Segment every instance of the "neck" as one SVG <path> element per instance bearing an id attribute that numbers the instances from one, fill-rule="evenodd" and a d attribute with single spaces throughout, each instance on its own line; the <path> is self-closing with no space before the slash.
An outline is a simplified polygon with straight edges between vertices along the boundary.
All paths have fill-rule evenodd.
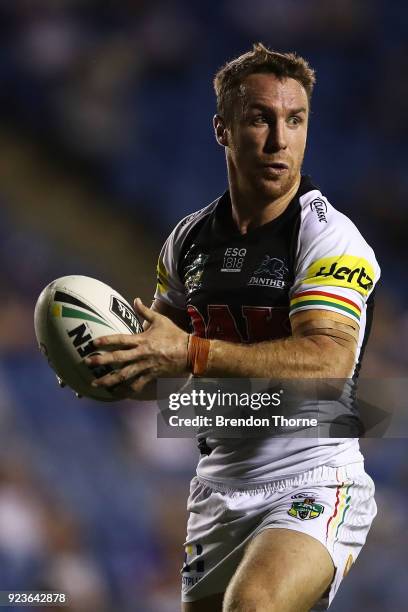
<path id="1" fill-rule="evenodd" d="M 289 191 L 273 199 L 267 198 L 260 198 L 258 194 L 243 192 L 235 182 L 230 180 L 230 194 L 232 206 L 232 216 L 241 234 L 245 234 L 250 229 L 260 226 L 273 220 L 282 214 L 293 198 L 298 190 L 301 179 L 300 173 L 295 182 Z"/>

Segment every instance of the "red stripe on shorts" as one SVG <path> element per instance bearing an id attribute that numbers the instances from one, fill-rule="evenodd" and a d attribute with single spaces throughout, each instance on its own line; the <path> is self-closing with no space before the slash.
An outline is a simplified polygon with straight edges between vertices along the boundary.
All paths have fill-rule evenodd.
<path id="1" fill-rule="evenodd" d="M 343 484 L 337 486 L 336 493 L 336 501 L 333 514 L 330 517 L 327 522 L 326 533 L 326 542 L 328 537 L 328 532 L 330 523 L 332 520 L 337 514 L 339 502 L 339 496 L 340 488 L 344 486 L 344 482 Z"/>

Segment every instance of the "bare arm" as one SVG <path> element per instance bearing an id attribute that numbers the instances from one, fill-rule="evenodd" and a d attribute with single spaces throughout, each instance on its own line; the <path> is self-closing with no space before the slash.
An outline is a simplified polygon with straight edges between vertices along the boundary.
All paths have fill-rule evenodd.
<path id="1" fill-rule="evenodd" d="M 211 339 L 206 376 L 279 378 L 344 378 L 351 375 L 354 362 L 358 336 L 358 325 L 349 318 L 332 312 L 320 310 L 311 310 L 297 313 L 291 320 L 293 336 L 285 339 L 262 342 L 250 345 L 232 343 Z M 101 355 L 88 358 L 87 362 L 91 364 L 117 363 L 123 366 L 115 372 L 95 381 L 95 385 L 110 386 L 125 383 L 128 397 L 141 397 L 146 389 L 154 390 L 154 381 L 162 377 L 188 377 L 187 354 L 188 334 L 157 309 L 179 316 L 174 310 L 155 301 L 153 309 L 146 308 L 139 300 L 134 305 L 148 323 L 144 333 L 136 335 L 118 335 L 101 338 L 95 341 L 95 345 L 114 350 Z"/>
<path id="2" fill-rule="evenodd" d="M 344 378 L 350 376 L 354 364 L 358 335 L 358 325 L 349 318 L 336 313 L 320 310 L 311 310 L 294 315 L 291 320 L 293 336 L 285 339 L 262 342 L 250 345 L 237 344 L 215 340 L 211 341 L 206 375 L 211 376 L 239 377 L 320 378 Z"/>

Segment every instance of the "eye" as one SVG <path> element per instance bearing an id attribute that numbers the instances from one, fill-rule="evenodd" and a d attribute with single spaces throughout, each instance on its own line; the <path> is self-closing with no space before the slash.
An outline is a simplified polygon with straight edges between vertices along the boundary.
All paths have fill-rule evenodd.
<path id="1" fill-rule="evenodd" d="M 291 126 L 295 126 L 299 125 L 302 121 L 301 117 L 297 115 L 296 115 L 289 117 L 288 122 L 288 124 Z"/>
<path id="2" fill-rule="evenodd" d="M 255 115 L 257 116 L 252 117 L 251 121 L 253 124 L 257 124 L 259 125 L 268 123 L 268 120 L 266 116 L 262 114 Z"/>

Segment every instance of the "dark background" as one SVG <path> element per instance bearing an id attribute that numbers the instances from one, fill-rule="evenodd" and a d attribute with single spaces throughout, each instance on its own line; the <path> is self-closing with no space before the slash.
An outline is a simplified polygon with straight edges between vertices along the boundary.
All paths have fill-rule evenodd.
<path id="1" fill-rule="evenodd" d="M 218 67 L 259 40 L 280 51 L 295 50 L 308 59 L 318 73 L 305 167 L 334 205 L 352 218 L 374 248 L 382 268 L 373 333 L 366 356 L 363 374 L 374 379 L 405 377 L 408 362 L 407 257 L 407 129 L 408 7 L 402 0 L 250 0 L 188 1 L 0 0 L 0 250 L 0 589 L 50 589 L 66 591 L 71 597 L 70 611 L 172 612 L 178 609 L 179 579 L 185 532 L 185 500 L 197 457 L 193 440 L 156 440 L 156 406 L 129 402 L 107 406 L 73 398 L 69 390 L 59 390 L 35 343 L 32 320 L 35 302 L 42 288 L 53 279 L 68 274 L 86 274 L 103 280 L 131 299 L 138 294 L 149 303 L 154 289 L 154 265 L 162 242 L 178 219 L 219 196 L 226 184 L 223 153 L 212 136 L 211 119 L 215 109 L 211 80 Z M 367 471 L 376 479 L 379 514 L 363 554 L 337 596 L 332 609 L 376 612 L 405 610 L 408 593 L 404 573 L 406 565 L 407 441 L 396 439 L 364 441 Z"/>

